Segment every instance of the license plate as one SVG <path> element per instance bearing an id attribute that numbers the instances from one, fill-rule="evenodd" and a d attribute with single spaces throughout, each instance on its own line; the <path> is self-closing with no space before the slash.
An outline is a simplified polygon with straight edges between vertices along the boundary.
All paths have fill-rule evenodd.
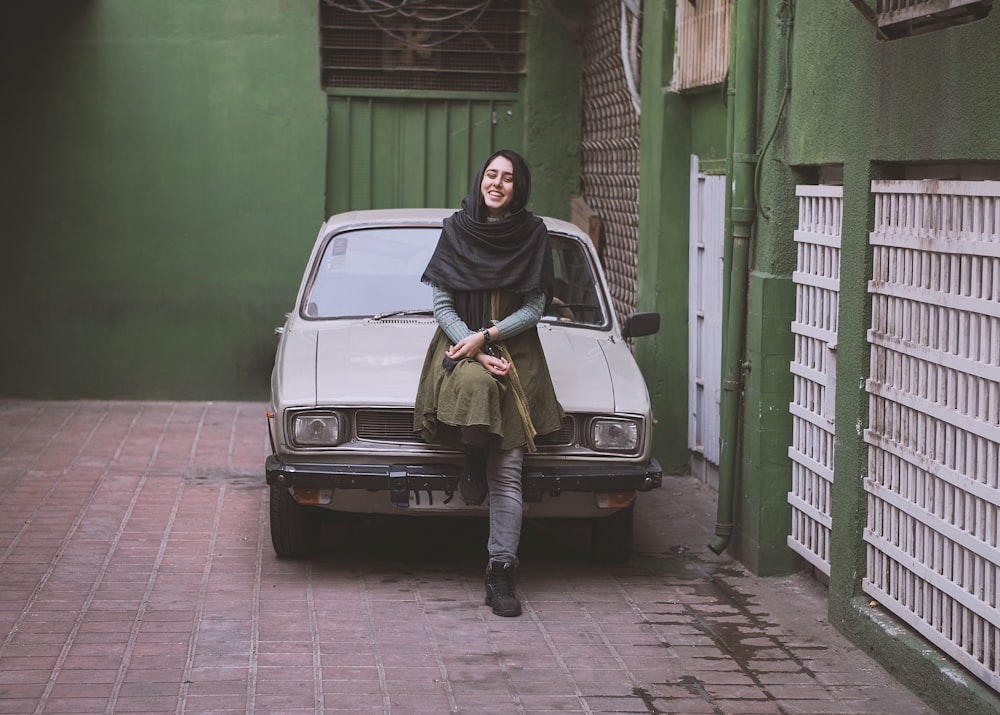
<path id="1" fill-rule="evenodd" d="M 409 494 L 409 500 L 408 504 L 395 503 L 394 508 L 398 510 L 417 511 L 488 511 L 488 501 L 479 506 L 467 505 L 458 491 L 452 492 L 437 490 L 411 490 Z"/>

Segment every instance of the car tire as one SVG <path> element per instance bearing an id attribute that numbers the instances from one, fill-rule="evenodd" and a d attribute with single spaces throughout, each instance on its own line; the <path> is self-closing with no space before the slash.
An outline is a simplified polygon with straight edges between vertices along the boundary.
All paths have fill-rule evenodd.
<path id="1" fill-rule="evenodd" d="M 320 515 L 315 508 L 298 504 L 287 488 L 271 486 L 269 510 L 271 539 L 274 551 L 279 558 L 292 558 L 307 555 L 315 550 L 320 530 Z"/>
<path id="2" fill-rule="evenodd" d="M 593 560 L 602 563 L 621 563 L 627 561 L 632 555 L 633 538 L 634 504 L 606 517 L 594 518 L 591 523 L 591 551 Z"/>

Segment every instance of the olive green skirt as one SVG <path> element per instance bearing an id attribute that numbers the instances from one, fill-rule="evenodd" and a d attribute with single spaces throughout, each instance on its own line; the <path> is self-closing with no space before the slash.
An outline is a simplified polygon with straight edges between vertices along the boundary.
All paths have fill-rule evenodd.
<path id="1" fill-rule="evenodd" d="M 536 329 L 530 329 L 503 342 L 503 346 L 513 366 L 507 376 L 500 378 L 493 376 L 474 359 L 462 359 L 449 374 L 444 367 L 444 356 L 451 343 L 439 326 L 428 347 L 415 399 L 414 430 L 426 441 L 460 447 L 462 428 L 482 428 L 490 437 L 490 442 L 505 450 L 526 445 L 529 451 L 534 451 L 534 437 L 556 431 L 560 428 L 564 412 L 556 397 L 542 347 Z"/>

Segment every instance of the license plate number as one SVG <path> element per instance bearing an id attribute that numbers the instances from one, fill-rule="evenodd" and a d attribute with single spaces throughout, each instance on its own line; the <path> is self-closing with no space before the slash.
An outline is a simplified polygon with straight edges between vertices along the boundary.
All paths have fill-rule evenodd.
<path id="1" fill-rule="evenodd" d="M 397 503 L 393 506 L 398 510 L 421 511 L 454 511 L 459 510 L 470 511 L 487 511 L 487 501 L 479 506 L 467 505 L 459 493 L 455 492 L 438 490 L 411 490 L 409 494 L 409 500 L 408 504 Z"/>

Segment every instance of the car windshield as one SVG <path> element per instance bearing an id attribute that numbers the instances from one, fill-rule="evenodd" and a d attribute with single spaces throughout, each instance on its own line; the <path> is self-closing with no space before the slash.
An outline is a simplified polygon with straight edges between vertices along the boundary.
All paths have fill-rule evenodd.
<path id="1" fill-rule="evenodd" d="M 432 314 L 432 289 L 419 280 L 435 248 L 441 230 L 435 226 L 362 228 L 338 233 L 328 239 L 313 270 L 302 303 L 302 316 L 311 319 L 330 319 L 354 317 L 385 317 L 402 314 Z M 550 233 L 555 281 L 553 300 L 544 320 L 599 326 L 607 325 L 607 315 L 588 253 L 577 239 Z"/>

